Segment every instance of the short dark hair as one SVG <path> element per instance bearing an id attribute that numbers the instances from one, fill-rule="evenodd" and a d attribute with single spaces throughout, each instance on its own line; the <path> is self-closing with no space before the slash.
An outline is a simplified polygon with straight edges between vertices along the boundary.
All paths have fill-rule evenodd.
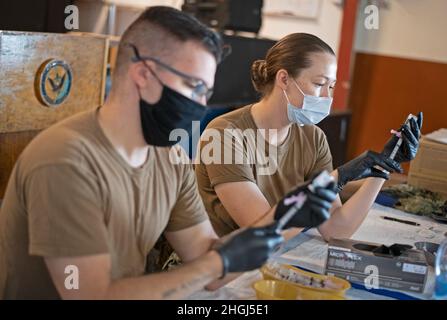
<path id="1" fill-rule="evenodd" d="M 222 60 L 223 50 L 223 42 L 220 35 L 206 26 L 190 14 L 183 12 L 171 7 L 163 6 L 154 6 L 146 9 L 126 30 L 122 36 L 118 51 L 117 64 L 117 71 L 129 63 L 131 53 L 127 44 L 133 44 L 140 50 L 147 48 L 152 55 L 158 55 L 162 52 L 168 53 L 172 46 L 172 42 L 183 42 L 192 40 L 202 44 L 204 48 L 212 54 L 218 64 Z"/>
<path id="2" fill-rule="evenodd" d="M 265 60 L 257 60 L 253 63 L 251 73 L 252 82 L 256 91 L 260 93 L 264 96 L 268 95 L 271 91 L 275 80 L 276 74 L 280 69 L 285 69 L 291 76 L 296 77 L 299 75 L 300 71 L 311 66 L 310 54 L 319 52 L 324 53 L 328 53 L 335 56 L 335 53 L 331 47 L 321 39 L 315 35 L 304 33 L 292 33 L 279 40 L 273 47 L 268 50 Z"/>
<path id="3" fill-rule="evenodd" d="M 183 42 L 190 40 L 195 40 L 202 43 L 207 50 L 214 55 L 217 62 L 220 62 L 222 55 L 222 40 L 219 34 L 213 31 L 190 14 L 183 12 L 171 7 L 161 6 L 155 6 L 149 8 L 142 13 L 138 20 L 146 21 L 158 26 L 168 32 L 178 40 Z"/>

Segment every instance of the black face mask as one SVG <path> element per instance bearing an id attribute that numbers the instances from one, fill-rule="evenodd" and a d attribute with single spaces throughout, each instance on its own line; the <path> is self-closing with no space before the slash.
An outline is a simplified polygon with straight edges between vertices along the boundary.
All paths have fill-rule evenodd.
<path id="1" fill-rule="evenodd" d="M 180 141 L 170 141 L 169 136 L 173 129 L 185 129 L 190 137 L 192 133 L 192 121 L 199 121 L 204 117 L 206 110 L 205 106 L 188 98 L 168 87 L 163 84 L 163 90 L 160 100 L 154 104 L 150 104 L 140 98 L 140 114 L 143 134 L 146 142 L 151 145 L 164 147 L 168 146 L 172 146 Z"/>

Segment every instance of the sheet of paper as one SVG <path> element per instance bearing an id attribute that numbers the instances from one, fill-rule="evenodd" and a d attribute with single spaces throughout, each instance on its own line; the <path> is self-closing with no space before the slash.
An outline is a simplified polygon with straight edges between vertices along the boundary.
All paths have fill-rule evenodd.
<path id="1" fill-rule="evenodd" d="M 295 247 L 279 256 L 274 258 L 275 261 L 282 263 L 291 264 L 299 266 L 320 273 L 324 273 L 325 264 L 328 248 L 328 244 L 321 238 L 323 237 L 317 235 L 315 236 L 304 234 L 302 234 L 295 238 L 300 241 Z"/>
<path id="2" fill-rule="evenodd" d="M 375 204 L 368 214 L 367 218 L 353 236 L 352 239 L 383 244 L 388 246 L 397 243 L 407 244 L 414 246 L 414 242 L 425 241 L 439 243 L 446 237 L 447 231 L 447 225 L 437 223 L 430 218 L 418 216 Z M 401 222 L 392 221 L 383 219 L 383 216 L 419 223 L 420 226 L 409 225 Z"/>

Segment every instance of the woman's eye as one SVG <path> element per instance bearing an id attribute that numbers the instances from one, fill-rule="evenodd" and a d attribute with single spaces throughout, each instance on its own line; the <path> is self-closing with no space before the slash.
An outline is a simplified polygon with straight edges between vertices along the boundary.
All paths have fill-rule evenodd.
<path id="1" fill-rule="evenodd" d="M 324 85 L 325 84 L 315 83 L 313 84 L 319 87 L 323 87 Z"/>

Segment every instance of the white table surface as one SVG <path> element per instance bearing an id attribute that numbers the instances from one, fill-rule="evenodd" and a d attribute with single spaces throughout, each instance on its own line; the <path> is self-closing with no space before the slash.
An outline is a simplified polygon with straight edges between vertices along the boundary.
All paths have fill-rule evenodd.
<path id="1" fill-rule="evenodd" d="M 362 225 L 352 237 L 352 239 L 389 245 L 396 243 L 413 245 L 418 241 L 426 241 L 440 243 L 447 235 L 447 224 L 440 224 L 429 218 L 406 213 L 398 210 L 374 204 Z M 324 267 L 326 260 L 328 244 L 324 242 L 316 229 L 312 229 L 295 237 L 284 244 L 279 253 L 274 256 L 272 260 L 302 267 L 318 273 L 324 273 Z M 230 300 L 241 299 L 251 300 L 256 298 L 252 285 L 256 281 L 262 279 L 259 269 L 245 273 L 225 286 L 213 292 L 204 290 L 197 292 L 188 298 L 193 300 L 226 299 Z M 382 300 L 393 299 L 387 296 L 374 294 L 365 290 L 351 288 L 346 294 L 347 299 L 363 299 L 373 300 L 378 299 Z M 434 288 L 434 270 L 430 267 L 424 294 L 404 293 L 420 299 L 430 299 Z M 420 227 L 382 219 L 382 215 L 418 222 Z"/>

